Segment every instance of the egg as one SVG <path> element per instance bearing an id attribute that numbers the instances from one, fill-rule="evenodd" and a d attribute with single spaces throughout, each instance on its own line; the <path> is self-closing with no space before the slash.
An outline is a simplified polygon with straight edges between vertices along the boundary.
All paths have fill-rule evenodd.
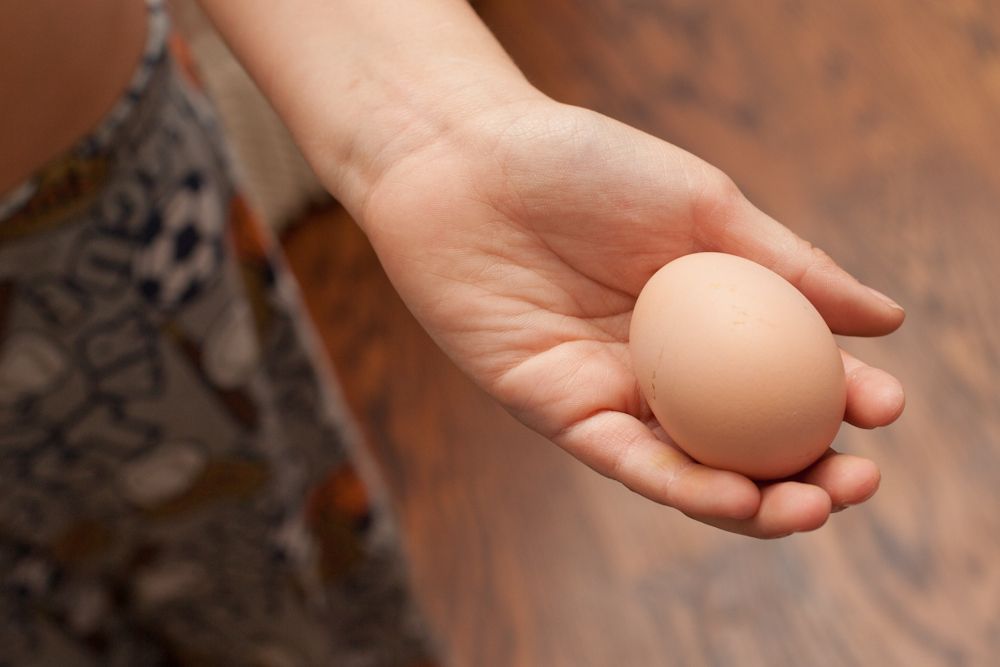
<path id="1" fill-rule="evenodd" d="M 687 255 L 670 262 L 653 275 L 639 294 L 630 325 L 630 349 L 635 375 L 652 412 L 671 439 L 692 458 L 711 467 L 734 471 L 759 480 L 780 478 L 797 473 L 816 461 L 826 450 L 839 430 L 846 403 L 846 379 L 838 345 L 820 314 L 798 290 L 779 275 L 752 261 L 728 254 L 708 252 Z"/>

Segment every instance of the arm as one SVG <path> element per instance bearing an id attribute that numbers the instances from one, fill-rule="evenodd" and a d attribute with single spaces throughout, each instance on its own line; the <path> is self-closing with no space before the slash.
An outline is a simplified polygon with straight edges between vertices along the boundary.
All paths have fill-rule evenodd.
<path id="1" fill-rule="evenodd" d="M 421 0 L 417 2 L 382 2 L 370 0 L 296 0 L 280 2 L 265 0 L 201 0 L 201 4 L 293 133 L 311 165 L 331 191 L 363 225 L 362 207 L 368 193 L 386 170 L 399 160 L 459 129 L 459 123 L 485 109 L 543 97 L 528 82 L 464 0 Z"/>
<path id="2" fill-rule="evenodd" d="M 745 256 L 782 274 L 813 302 L 836 334 L 882 336 L 902 324 L 903 309 L 857 282 L 821 252 L 751 205 L 723 173 L 683 150 L 593 112 L 556 103 L 530 86 L 467 5 L 460 0 L 382 3 L 371 0 L 289 0 L 285 2 L 202 0 L 225 36 L 287 122 L 326 187 L 340 199 L 364 229 L 397 290 L 415 316 L 456 363 L 514 415 L 589 466 L 645 496 L 719 528 L 759 537 L 773 537 L 820 527 L 834 509 L 864 501 L 878 489 L 879 470 L 870 460 L 832 453 L 792 480 L 760 485 L 735 473 L 708 468 L 690 459 L 658 427 L 639 390 L 629 359 L 627 333 L 635 298 L 646 280 L 663 264 L 685 253 L 712 250 Z M 867 428 L 891 423 L 903 409 L 903 392 L 895 378 L 844 355 L 849 388 L 845 421 Z"/>

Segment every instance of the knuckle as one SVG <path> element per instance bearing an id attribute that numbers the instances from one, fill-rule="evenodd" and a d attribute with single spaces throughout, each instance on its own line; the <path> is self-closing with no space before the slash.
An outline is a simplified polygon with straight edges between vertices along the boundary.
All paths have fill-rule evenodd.
<path id="1" fill-rule="evenodd" d="M 712 168 L 707 191 L 713 199 L 721 203 L 728 203 L 742 200 L 744 195 L 733 179 L 719 169 Z"/>
<path id="2" fill-rule="evenodd" d="M 731 217 L 734 212 L 744 203 L 745 197 L 735 182 L 721 170 L 703 162 L 700 166 L 699 185 L 691 190 L 693 218 L 700 223 L 723 222 Z"/>
<path id="3" fill-rule="evenodd" d="M 793 277 L 795 283 L 800 285 L 813 275 L 831 271 L 836 268 L 836 264 L 830 255 L 828 255 L 825 251 L 806 240 L 800 238 L 799 242 L 801 246 L 797 255 L 803 258 L 799 266 L 799 269 Z"/>
<path id="4" fill-rule="evenodd" d="M 637 443 L 633 438 L 628 438 L 623 441 L 616 450 L 613 456 L 610 468 L 611 472 L 611 477 L 625 485 L 630 490 L 638 492 L 632 479 L 632 473 L 634 459 L 636 454 Z"/>
<path id="5" fill-rule="evenodd" d="M 822 249 L 809 243 L 809 246 L 812 257 L 813 264 L 819 267 L 827 268 L 834 265 L 834 262 L 831 256 Z"/>

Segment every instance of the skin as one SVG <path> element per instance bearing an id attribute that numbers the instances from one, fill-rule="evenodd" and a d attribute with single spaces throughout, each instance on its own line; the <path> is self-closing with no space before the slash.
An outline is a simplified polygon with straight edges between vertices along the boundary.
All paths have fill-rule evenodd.
<path id="1" fill-rule="evenodd" d="M 30 174 L 71 147 L 77 139 L 95 127 L 109 111 L 126 86 L 139 61 L 146 36 L 146 8 L 135 0 L 33 0 L 0 0 L 0 107 L 0 194 L 9 190 Z"/>
<path id="2" fill-rule="evenodd" d="M 641 395 L 630 364 L 626 335 L 634 301 L 645 281 L 663 264 L 686 253 L 710 250 L 743 255 L 781 274 L 811 300 L 836 334 L 872 336 L 890 333 L 904 321 L 903 309 L 853 279 L 824 254 L 754 207 L 722 172 L 685 151 L 599 114 L 553 101 L 530 85 L 466 4 L 458 0 L 424 0 L 419 3 L 381 3 L 368 0 L 240 0 L 202 0 L 203 6 L 282 116 L 326 187 L 345 205 L 365 231 L 393 283 L 413 313 L 455 363 L 518 418 L 587 465 L 644 496 L 721 529 L 765 539 L 819 528 L 836 509 L 866 501 L 878 490 L 879 472 L 873 461 L 832 452 L 795 478 L 761 485 L 735 473 L 704 467 L 681 452 L 657 425 Z M 891 423 L 903 411 L 903 390 L 892 376 L 844 354 L 849 389 L 845 421 L 867 429 Z"/>

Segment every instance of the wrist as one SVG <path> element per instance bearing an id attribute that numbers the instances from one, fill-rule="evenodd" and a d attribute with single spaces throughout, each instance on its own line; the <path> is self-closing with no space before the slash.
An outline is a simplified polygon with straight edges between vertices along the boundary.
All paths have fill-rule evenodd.
<path id="1" fill-rule="evenodd" d="M 464 150 L 482 149 L 490 143 L 489 136 L 499 130 L 499 121 L 519 107 L 548 99 L 529 84 L 515 67 L 501 64 L 463 73 L 451 71 L 429 72 L 419 77 L 404 73 L 371 76 L 359 82 L 347 93 L 352 98 L 340 104 L 340 117 L 317 119 L 322 126 L 309 134 L 316 140 L 302 143 L 308 158 L 325 186 L 364 227 L 366 203 L 385 175 L 402 163 L 430 159 L 444 151 L 458 153 Z"/>
<path id="2" fill-rule="evenodd" d="M 325 186 L 359 219 L 368 195 L 388 169 L 431 146 L 459 144 L 478 131 L 473 117 L 483 121 L 482 112 L 544 97 L 530 85 L 465 0 L 422 0 L 418 2 L 392 3 L 367 0 L 289 0 L 278 3 L 267 0 L 199 0 L 285 122 Z"/>

